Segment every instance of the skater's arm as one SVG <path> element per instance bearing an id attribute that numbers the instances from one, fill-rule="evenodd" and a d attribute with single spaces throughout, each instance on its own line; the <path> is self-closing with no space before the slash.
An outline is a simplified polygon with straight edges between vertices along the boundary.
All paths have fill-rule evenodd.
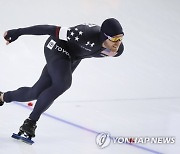
<path id="1" fill-rule="evenodd" d="M 20 35 L 49 35 L 57 37 L 59 36 L 59 33 L 60 27 L 52 25 L 35 25 L 37 26 L 33 26 L 24 28 L 19 28 L 18 30 Z"/>
<path id="2" fill-rule="evenodd" d="M 37 25 L 35 26 L 34 26 L 23 28 L 8 30 L 9 31 L 5 32 L 4 37 L 7 41 L 7 45 L 8 44 L 16 40 L 19 36 L 24 35 L 50 35 L 58 38 L 59 36 L 60 27 L 59 26 L 49 25 Z"/>

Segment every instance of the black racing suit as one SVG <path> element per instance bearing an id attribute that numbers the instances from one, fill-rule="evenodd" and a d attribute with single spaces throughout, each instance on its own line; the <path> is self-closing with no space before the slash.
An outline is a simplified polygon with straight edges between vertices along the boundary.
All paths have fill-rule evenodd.
<path id="1" fill-rule="evenodd" d="M 96 25 L 90 24 L 82 24 L 74 27 L 67 28 L 49 25 L 39 25 L 25 28 L 21 28 L 8 31 L 9 35 L 16 36 L 16 38 L 22 35 L 50 35 L 46 42 L 44 46 L 44 52 L 47 63 L 45 66 L 39 79 L 32 87 L 22 87 L 16 90 L 4 93 L 4 102 L 10 102 L 14 101 L 25 102 L 35 100 L 37 100 L 35 107 L 31 113 L 29 118 L 34 121 L 38 121 L 42 113 L 52 104 L 54 100 L 64 92 L 71 86 L 72 78 L 72 74 L 75 69 L 78 65 L 82 59 L 86 58 L 111 56 L 116 57 L 122 54 L 124 47 L 122 43 L 121 44 L 117 53 L 118 54 L 112 54 L 112 52 L 102 47 L 102 43 L 103 43 L 100 39 L 100 27 Z"/>

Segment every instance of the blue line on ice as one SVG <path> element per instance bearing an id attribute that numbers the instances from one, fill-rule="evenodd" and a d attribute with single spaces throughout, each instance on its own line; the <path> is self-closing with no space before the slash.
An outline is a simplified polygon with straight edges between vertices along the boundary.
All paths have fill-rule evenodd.
<path id="1" fill-rule="evenodd" d="M 43 115 L 50 118 L 60 122 L 65 123 L 67 124 L 83 130 L 90 132 L 97 135 L 100 133 L 102 133 L 85 127 L 79 125 L 65 120 L 55 116 L 49 114 L 45 112 L 44 111 Z M 144 147 L 140 146 L 136 144 L 132 144 L 124 143 L 126 144 L 140 149 L 156 154 L 164 154 L 162 153 L 157 151 Z M 26 105 L 22 104 L 18 102 L 14 102 L 15 104 L 27 109 L 32 110 L 32 108 L 31 108 Z"/>

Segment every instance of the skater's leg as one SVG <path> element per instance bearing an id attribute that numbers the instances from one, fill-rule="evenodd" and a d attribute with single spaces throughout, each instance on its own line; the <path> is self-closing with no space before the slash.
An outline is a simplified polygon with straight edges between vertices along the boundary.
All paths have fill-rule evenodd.
<path id="1" fill-rule="evenodd" d="M 47 65 L 48 67 L 48 71 L 51 77 L 52 81 L 52 85 L 41 93 L 37 100 L 36 104 L 31 114 L 30 115 L 30 119 L 37 121 L 40 117 L 40 116 L 45 110 L 49 108 L 49 107 L 56 98 L 68 89 L 71 85 L 72 79 L 71 64 L 70 60 L 62 59 L 57 59 Z"/>
<path id="2" fill-rule="evenodd" d="M 45 55 L 47 62 L 47 67 L 51 80 L 51 86 L 50 86 L 40 93 L 40 94 L 37 99 L 37 101 L 33 110 L 28 119 L 30 120 L 25 120 L 24 124 L 21 126 L 20 130 L 27 132 L 32 136 L 35 136 L 35 133 L 36 123 L 40 117 L 43 112 L 47 109 L 48 109 L 55 99 L 70 87 L 72 79 L 71 62 L 70 57 L 62 52 L 61 52 L 54 47 L 52 50 L 47 47 L 52 39 L 54 40 L 54 38 L 50 37 L 45 44 L 44 49 Z M 63 41 L 58 41 L 56 42 L 60 48 L 65 49 L 62 51 L 67 51 L 66 48 L 66 43 Z M 33 128 L 32 126 L 31 124 L 33 124 Z"/>
<path id="3" fill-rule="evenodd" d="M 34 85 L 33 87 L 22 87 L 14 91 L 11 91 L 4 93 L 4 97 L 3 98 L 5 102 L 10 102 L 14 101 L 25 102 L 29 101 L 36 100 L 42 91 L 47 88 L 51 86 L 51 79 L 48 72 L 47 67 L 48 66 L 45 66 L 39 79 Z"/>

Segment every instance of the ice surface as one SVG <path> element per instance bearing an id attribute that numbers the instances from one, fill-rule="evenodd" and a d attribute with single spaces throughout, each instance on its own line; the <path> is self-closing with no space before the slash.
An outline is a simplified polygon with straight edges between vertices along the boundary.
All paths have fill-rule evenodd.
<path id="1" fill-rule="evenodd" d="M 180 12 L 179 8 L 180 4 L 178 0 L 165 1 L 161 0 L 137 0 L 133 1 L 127 0 L 80 0 L 72 1 L 68 0 L 64 1 L 53 0 L 49 1 L 44 0 L 12 0 L 14 1 L 0 0 L 0 17 L 1 21 L 0 32 L 2 36 L 5 31 L 9 29 L 41 24 L 51 24 L 65 26 L 72 26 L 81 23 L 92 23 L 101 24 L 103 20 L 109 17 L 115 17 L 122 23 L 125 34 L 124 40 L 125 50 L 123 54 L 117 58 L 87 59 L 82 62 L 73 75 L 73 83 L 71 88 L 64 94 L 56 100 L 39 121 L 35 140 L 35 144 L 31 146 L 14 140 L 10 137 L 13 132 L 17 132 L 24 119 L 29 115 L 31 108 L 27 108 L 26 102 L 23 107 L 18 103 L 7 104 L 0 108 L 0 154 L 49 154 L 47 153 L 57 154 L 61 153 L 66 154 L 74 153 L 75 154 L 109 154 L 113 153 L 138 154 L 155 153 L 178 154 L 180 150 L 180 104 L 180 47 L 179 43 L 180 29 Z M 43 45 L 48 36 L 22 36 L 15 42 L 6 47 L 3 37 L 0 38 L 0 63 L 1 69 L 0 82 L 0 91 L 14 90 L 22 86 L 30 86 L 34 84 L 40 75 L 42 69 L 45 64 L 45 59 L 43 53 Z M 107 131 L 114 136 L 176 136 L 176 144 L 140 144 L 139 147 L 125 144 L 117 145 L 111 145 L 104 149 L 99 149 L 95 142 L 96 132 L 103 132 Z"/>

